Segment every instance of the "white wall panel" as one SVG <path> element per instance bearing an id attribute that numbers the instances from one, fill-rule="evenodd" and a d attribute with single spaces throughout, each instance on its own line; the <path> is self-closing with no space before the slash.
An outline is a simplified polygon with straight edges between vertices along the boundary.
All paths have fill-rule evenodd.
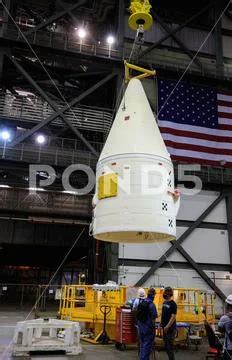
<path id="1" fill-rule="evenodd" d="M 185 240 L 183 244 L 183 248 L 187 251 L 196 262 L 204 263 L 219 264 L 230 264 L 228 235 L 227 231 L 222 230 L 206 229 L 195 229 L 189 237 Z"/>
<path id="2" fill-rule="evenodd" d="M 146 286 L 168 286 L 190 288 L 198 288 L 204 290 L 211 290 L 211 288 L 206 284 L 204 280 L 199 277 L 195 270 L 189 269 L 170 269 L 162 268 L 157 270 L 153 276 L 143 285 Z M 147 267 L 122 267 L 122 265 L 119 269 L 119 276 L 120 282 L 124 285 L 134 285 L 148 269 Z M 215 281 L 217 286 L 224 292 L 226 296 L 232 292 L 232 275 L 228 272 L 216 271 L 215 274 L 216 279 Z M 223 312 L 223 307 L 224 305 L 220 299 L 217 299 L 216 312 L 219 314 Z M 211 271 L 205 271 L 208 276 L 213 280 L 213 275 Z M 230 277 L 231 280 L 226 280 L 226 277 Z"/>
<path id="3" fill-rule="evenodd" d="M 186 220 L 195 221 L 207 208 L 211 204 L 216 200 L 220 193 L 208 191 L 201 191 L 200 193 L 192 196 L 188 196 L 183 194 L 181 196 L 181 200 L 180 209 L 177 218 L 179 220 Z M 204 219 L 204 223 L 205 222 L 227 223 L 226 208 L 225 200 L 222 200 L 211 213 L 209 216 Z"/>
<path id="4" fill-rule="evenodd" d="M 169 242 L 165 243 L 143 244 L 119 244 L 119 258 L 131 259 L 150 260 L 158 260 L 168 249 L 171 246 Z M 185 259 L 177 252 L 175 252 L 170 258 L 169 260 L 176 261 L 185 261 Z M 177 236 L 180 236 L 185 230 L 185 228 L 179 228 L 181 227 L 177 228 Z"/>
<path id="5" fill-rule="evenodd" d="M 170 247 L 170 243 L 162 243 L 158 244 L 120 244 L 119 247 L 119 258 L 134 259 L 156 260 L 157 260 L 160 256 L 162 256 L 165 251 Z"/>
<path id="6" fill-rule="evenodd" d="M 193 231 L 185 240 L 182 245 L 183 247 L 195 261 L 200 263 L 223 264 L 230 264 L 229 249 L 228 234 L 226 230 L 222 230 L 198 228 Z M 119 244 L 119 258 L 147 260 L 158 260 L 167 250 L 171 245 L 168 243 L 156 243 L 152 244 Z M 176 251 L 167 259 L 170 261 L 179 261 L 184 262 L 186 261 L 178 251 Z M 188 228 L 184 227 L 177 227 L 177 238 Z"/>
<path id="7" fill-rule="evenodd" d="M 226 204 L 226 202 L 224 198 L 204 220 L 204 222 L 209 222 L 222 223 L 226 224 L 227 222 Z"/>

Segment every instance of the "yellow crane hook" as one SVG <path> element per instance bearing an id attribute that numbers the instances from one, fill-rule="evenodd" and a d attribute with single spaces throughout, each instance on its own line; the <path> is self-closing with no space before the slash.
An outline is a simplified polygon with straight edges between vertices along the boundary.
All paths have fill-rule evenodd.
<path id="1" fill-rule="evenodd" d="M 129 10 L 131 14 L 128 21 L 129 27 L 133 30 L 138 30 L 139 26 L 142 26 L 145 31 L 149 29 L 152 25 L 153 23 L 153 19 L 150 13 L 151 6 L 149 0 L 132 0 L 130 5 Z"/>

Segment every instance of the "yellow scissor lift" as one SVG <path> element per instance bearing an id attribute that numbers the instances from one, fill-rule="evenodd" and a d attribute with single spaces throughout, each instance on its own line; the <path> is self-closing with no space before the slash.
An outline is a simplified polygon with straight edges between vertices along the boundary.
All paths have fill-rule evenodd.
<path id="1" fill-rule="evenodd" d="M 134 287 L 119 286 L 111 288 L 106 286 L 78 285 L 68 285 L 62 287 L 59 314 L 62 319 L 74 321 L 78 321 L 83 324 L 84 329 L 93 333 L 92 339 L 85 339 L 96 344 L 102 336 L 104 321 L 104 312 L 106 312 L 106 331 L 109 338 L 114 342 L 116 333 L 116 309 L 121 306 L 125 305 L 129 300 L 135 298 L 138 289 Z M 215 319 L 215 314 L 214 310 L 215 302 L 215 296 L 213 292 L 209 292 L 197 289 L 179 288 L 174 288 L 174 299 L 178 305 L 177 322 L 187 324 L 187 326 L 180 327 L 178 331 L 178 336 L 176 340 L 180 342 L 185 341 L 188 325 L 201 326 L 204 324 L 205 318 L 209 323 L 213 324 Z M 157 308 L 159 316 L 161 314 L 163 299 L 163 288 L 156 288 L 156 296 L 154 302 Z M 156 320 L 160 322 L 160 317 Z"/>
<path id="2" fill-rule="evenodd" d="M 124 304 L 126 300 L 126 287 L 121 287 L 117 286 L 112 288 L 107 287 L 84 285 L 73 285 L 69 286 L 63 286 L 61 294 L 60 308 L 59 312 L 61 319 L 68 319 L 74 321 L 78 321 L 85 324 L 85 330 L 90 331 L 94 334 L 93 339 L 85 339 L 94 343 L 97 343 L 103 332 L 104 320 L 104 311 L 106 318 L 106 331 L 110 339 L 114 340 L 115 336 L 116 314 L 116 309 Z"/>

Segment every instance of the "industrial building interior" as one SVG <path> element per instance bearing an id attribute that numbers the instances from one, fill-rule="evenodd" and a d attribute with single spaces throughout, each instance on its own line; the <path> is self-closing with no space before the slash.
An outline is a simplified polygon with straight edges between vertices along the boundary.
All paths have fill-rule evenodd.
<path id="1" fill-rule="evenodd" d="M 2 0 L 0 6 L 0 229 L 0 359 L 13 359 L 16 334 L 19 322 L 46 319 L 70 321 L 81 326 L 81 353 L 72 356 L 78 359 L 138 359 L 137 341 L 118 341 L 117 312 L 136 296 L 138 288 L 154 287 L 157 293 L 155 301 L 159 317 L 162 310 L 162 290 L 168 286 L 174 288 L 174 298 L 178 306 L 177 322 L 187 325 L 178 334 L 175 349 L 175 359 L 222 359 L 223 355 L 209 353 L 210 346 L 205 326 L 206 320 L 216 332 L 219 319 L 225 312 L 226 300 L 232 293 L 232 50 L 232 0 L 171 1 L 163 0 Z M 114 193 L 112 176 L 107 179 L 102 167 L 107 154 L 112 155 L 112 168 L 130 153 L 132 157 L 131 163 L 124 162 L 124 169 L 130 168 L 137 149 L 141 148 L 140 155 L 148 152 L 150 137 L 147 125 L 149 114 L 154 117 L 152 125 L 158 134 L 151 146 L 161 166 L 166 164 L 158 146 L 162 143 L 171 157 L 170 178 L 169 201 L 161 201 L 162 208 L 146 229 L 142 225 L 139 196 L 118 203 L 119 191 Z M 34 353 L 24 347 L 24 353 L 34 359 L 67 359 L 69 354 L 67 349 L 60 353 Z M 162 341 L 162 336 L 157 334 L 153 358 L 159 360 L 168 359 Z M 167 241 L 159 242 L 158 224 L 168 220 Z M 67 338 L 64 324 L 57 326 L 56 336 Z M 110 182 L 109 194 L 104 186 L 100 195 L 101 180 Z M 145 208 L 146 220 L 152 219 L 151 208 Z M 97 228 L 112 229 L 113 225 L 120 229 L 114 239 L 115 230 L 97 230 Z M 121 134 L 116 128 L 121 116 L 122 124 Z M 173 205 L 171 218 L 164 213 Z M 128 218 L 130 223 L 130 233 L 124 225 Z M 137 235 L 136 241 L 129 241 L 134 235 L 133 228 Z M 177 200 L 180 207 L 178 213 L 174 208 Z M 141 112 L 140 125 L 135 113 Z M 95 177 L 97 165 L 101 174 Z M 114 210 L 118 215 L 114 225 Z M 33 321 L 29 326 L 39 326 Z"/>

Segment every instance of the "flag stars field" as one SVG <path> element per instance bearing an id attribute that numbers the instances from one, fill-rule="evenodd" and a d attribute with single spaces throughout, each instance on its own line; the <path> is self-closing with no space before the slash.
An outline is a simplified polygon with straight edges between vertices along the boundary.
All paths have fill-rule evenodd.
<path id="1" fill-rule="evenodd" d="M 186 161 L 197 161 L 204 164 L 214 165 L 219 166 L 223 158 L 226 164 L 232 163 L 232 92 L 225 92 L 218 89 L 204 86 L 194 85 L 184 82 L 178 84 L 172 80 L 158 80 L 158 123 L 163 137 L 173 160 Z"/>

